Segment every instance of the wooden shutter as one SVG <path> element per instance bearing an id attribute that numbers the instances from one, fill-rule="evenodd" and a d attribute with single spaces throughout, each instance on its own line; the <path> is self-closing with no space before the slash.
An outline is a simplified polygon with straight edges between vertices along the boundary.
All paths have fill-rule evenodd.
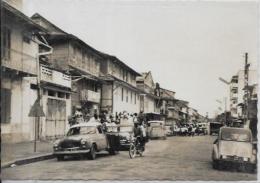
<path id="1" fill-rule="evenodd" d="M 2 88 L 1 89 L 1 122 L 4 123 L 10 123 L 11 115 L 11 91 L 10 89 Z"/>

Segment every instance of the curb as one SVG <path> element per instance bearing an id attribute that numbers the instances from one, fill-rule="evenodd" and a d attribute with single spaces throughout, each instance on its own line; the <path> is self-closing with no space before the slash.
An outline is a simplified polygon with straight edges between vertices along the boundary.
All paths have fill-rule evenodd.
<path id="1" fill-rule="evenodd" d="M 45 154 L 36 156 L 28 157 L 29 158 L 18 159 L 14 161 L 8 162 L 1 164 L 1 168 L 9 168 L 12 167 L 10 166 L 14 164 L 17 165 L 22 165 L 36 162 L 46 160 L 55 158 L 56 157 L 52 154 L 54 153 L 49 153 Z"/>

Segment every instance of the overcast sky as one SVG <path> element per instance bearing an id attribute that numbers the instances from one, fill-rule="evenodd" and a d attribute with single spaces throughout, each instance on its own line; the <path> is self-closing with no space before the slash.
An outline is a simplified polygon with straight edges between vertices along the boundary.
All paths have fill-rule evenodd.
<path id="1" fill-rule="evenodd" d="M 219 75 L 228 80 L 239 70 L 243 68 L 244 59 L 243 54 L 248 51 L 249 59 L 255 69 L 257 65 L 258 27 L 258 8 L 256 2 L 198 2 L 164 1 L 138 1 L 98 0 L 94 1 L 86 0 L 24 0 L 24 13 L 30 16 L 37 12 L 64 30 L 77 36 L 93 47 L 103 52 L 114 55 L 139 72 L 151 71 L 155 82 L 159 82 L 161 87 L 176 91 L 176 97 L 190 102 L 190 106 L 198 110 L 203 116 L 208 112 L 211 117 L 219 105 L 216 101 L 216 98 L 222 100 L 227 94 L 228 86 L 218 80 Z"/>

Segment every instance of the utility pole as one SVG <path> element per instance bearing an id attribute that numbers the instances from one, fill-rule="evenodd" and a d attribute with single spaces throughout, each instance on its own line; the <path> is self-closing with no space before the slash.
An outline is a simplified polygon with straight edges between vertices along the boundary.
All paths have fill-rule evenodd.
<path id="1" fill-rule="evenodd" d="M 244 76 L 244 86 L 245 84 L 244 91 L 244 123 L 246 123 L 248 119 L 248 110 L 249 94 L 248 82 L 249 74 L 249 70 L 250 64 L 248 62 L 248 53 L 245 53 L 245 61 Z"/>

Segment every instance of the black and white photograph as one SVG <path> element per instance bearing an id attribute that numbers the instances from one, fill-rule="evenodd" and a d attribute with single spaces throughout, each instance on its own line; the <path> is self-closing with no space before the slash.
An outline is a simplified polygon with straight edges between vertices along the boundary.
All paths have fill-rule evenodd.
<path id="1" fill-rule="evenodd" d="M 49 182 L 62 181 L 230 181 L 243 181 L 258 182 L 258 116 L 258 99 L 260 27 L 260 1 L 232 0 L 215 1 L 211 0 L 1 0 L 1 169 L 0 177 L 4 183 L 45 181 Z"/>

